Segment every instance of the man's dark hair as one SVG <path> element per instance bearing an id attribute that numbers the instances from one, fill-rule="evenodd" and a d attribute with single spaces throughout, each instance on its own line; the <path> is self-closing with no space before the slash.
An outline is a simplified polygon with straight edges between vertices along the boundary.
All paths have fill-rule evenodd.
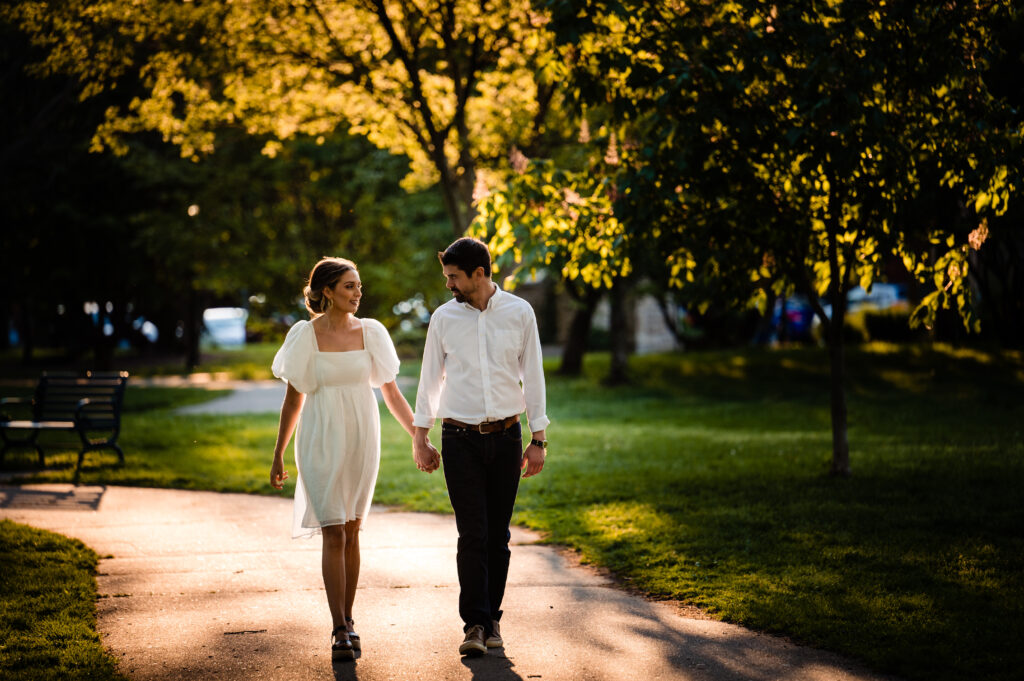
<path id="1" fill-rule="evenodd" d="M 491 260 L 489 251 L 485 243 L 478 239 L 470 237 L 464 237 L 455 241 L 442 252 L 437 253 L 442 265 L 453 265 L 465 272 L 470 277 L 479 266 L 483 268 L 485 276 L 491 277 Z"/>

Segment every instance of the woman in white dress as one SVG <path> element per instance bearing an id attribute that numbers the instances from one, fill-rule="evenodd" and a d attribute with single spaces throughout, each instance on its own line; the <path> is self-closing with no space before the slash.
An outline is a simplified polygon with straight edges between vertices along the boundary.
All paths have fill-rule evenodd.
<path id="1" fill-rule="evenodd" d="M 360 560 L 358 536 L 361 521 L 368 513 L 379 466 L 380 450 L 379 410 L 372 388 L 379 386 L 388 409 L 411 436 L 413 412 L 394 382 L 400 363 L 386 328 L 376 320 L 355 318 L 363 290 L 355 263 L 339 258 L 324 258 L 313 267 L 303 295 L 312 320 L 294 323 L 272 364 L 273 374 L 288 382 L 270 476 L 271 485 L 280 490 L 288 476 L 282 455 L 294 431 L 297 474 L 293 520 L 293 537 L 323 534 L 322 572 L 333 625 L 332 636 L 332 659 L 353 659 L 360 645 L 353 628 L 352 610 L 359 574 Z"/>

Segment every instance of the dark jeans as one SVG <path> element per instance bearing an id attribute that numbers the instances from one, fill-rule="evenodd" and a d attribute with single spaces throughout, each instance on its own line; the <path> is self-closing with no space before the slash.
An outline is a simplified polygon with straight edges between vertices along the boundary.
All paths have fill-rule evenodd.
<path id="1" fill-rule="evenodd" d="M 492 622 L 500 620 L 510 556 L 508 545 L 510 539 L 509 524 L 519 484 L 523 449 L 521 425 L 517 423 L 506 431 L 484 435 L 445 424 L 442 428 L 442 455 L 444 475 L 458 530 L 457 566 L 460 585 L 459 610 L 466 629 L 473 625 L 482 625 L 487 635 L 491 634 Z"/>

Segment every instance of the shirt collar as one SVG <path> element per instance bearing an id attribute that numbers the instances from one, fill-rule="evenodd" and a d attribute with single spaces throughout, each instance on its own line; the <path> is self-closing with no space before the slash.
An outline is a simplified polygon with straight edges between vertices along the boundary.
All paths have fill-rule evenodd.
<path id="1" fill-rule="evenodd" d="M 484 310 L 479 310 L 467 301 L 459 304 L 464 308 L 471 311 L 482 312 L 492 309 L 493 306 L 499 302 L 498 297 L 506 295 L 499 284 L 492 281 L 495 287 L 494 294 L 489 298 Z"/>

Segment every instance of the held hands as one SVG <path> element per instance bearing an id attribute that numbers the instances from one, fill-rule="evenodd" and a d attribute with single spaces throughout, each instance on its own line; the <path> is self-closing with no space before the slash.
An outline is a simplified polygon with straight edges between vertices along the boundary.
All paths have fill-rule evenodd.
<path id="1" fill-rule="evenodd" d="M 279 458 L 275 458 L 271 468 L 270 477 L 270 483 L 273 488 L 280 490 L 283 488 L 284 481 L 289 478 L 288 472 L 284 468 L 283 460 Z"/>
<path id="2" fill-rule="evenodd" d="M 430 443 L 428 438 L 420 439 L 413 437 L 413 457 L 418 469 L 429 474 L 440 468 L 440 455 L 435 447 Z"/>
<path id="3" fill-rule="evenodd" d="M 529 444 L 523 454 L 521 462 L 521 466 L 525 471 L 522 477 L 525 478 L 531 477 L 541 472 L 544 466 L 546 454 L 544 448 L 538 446 L 533 444 Z"/>

